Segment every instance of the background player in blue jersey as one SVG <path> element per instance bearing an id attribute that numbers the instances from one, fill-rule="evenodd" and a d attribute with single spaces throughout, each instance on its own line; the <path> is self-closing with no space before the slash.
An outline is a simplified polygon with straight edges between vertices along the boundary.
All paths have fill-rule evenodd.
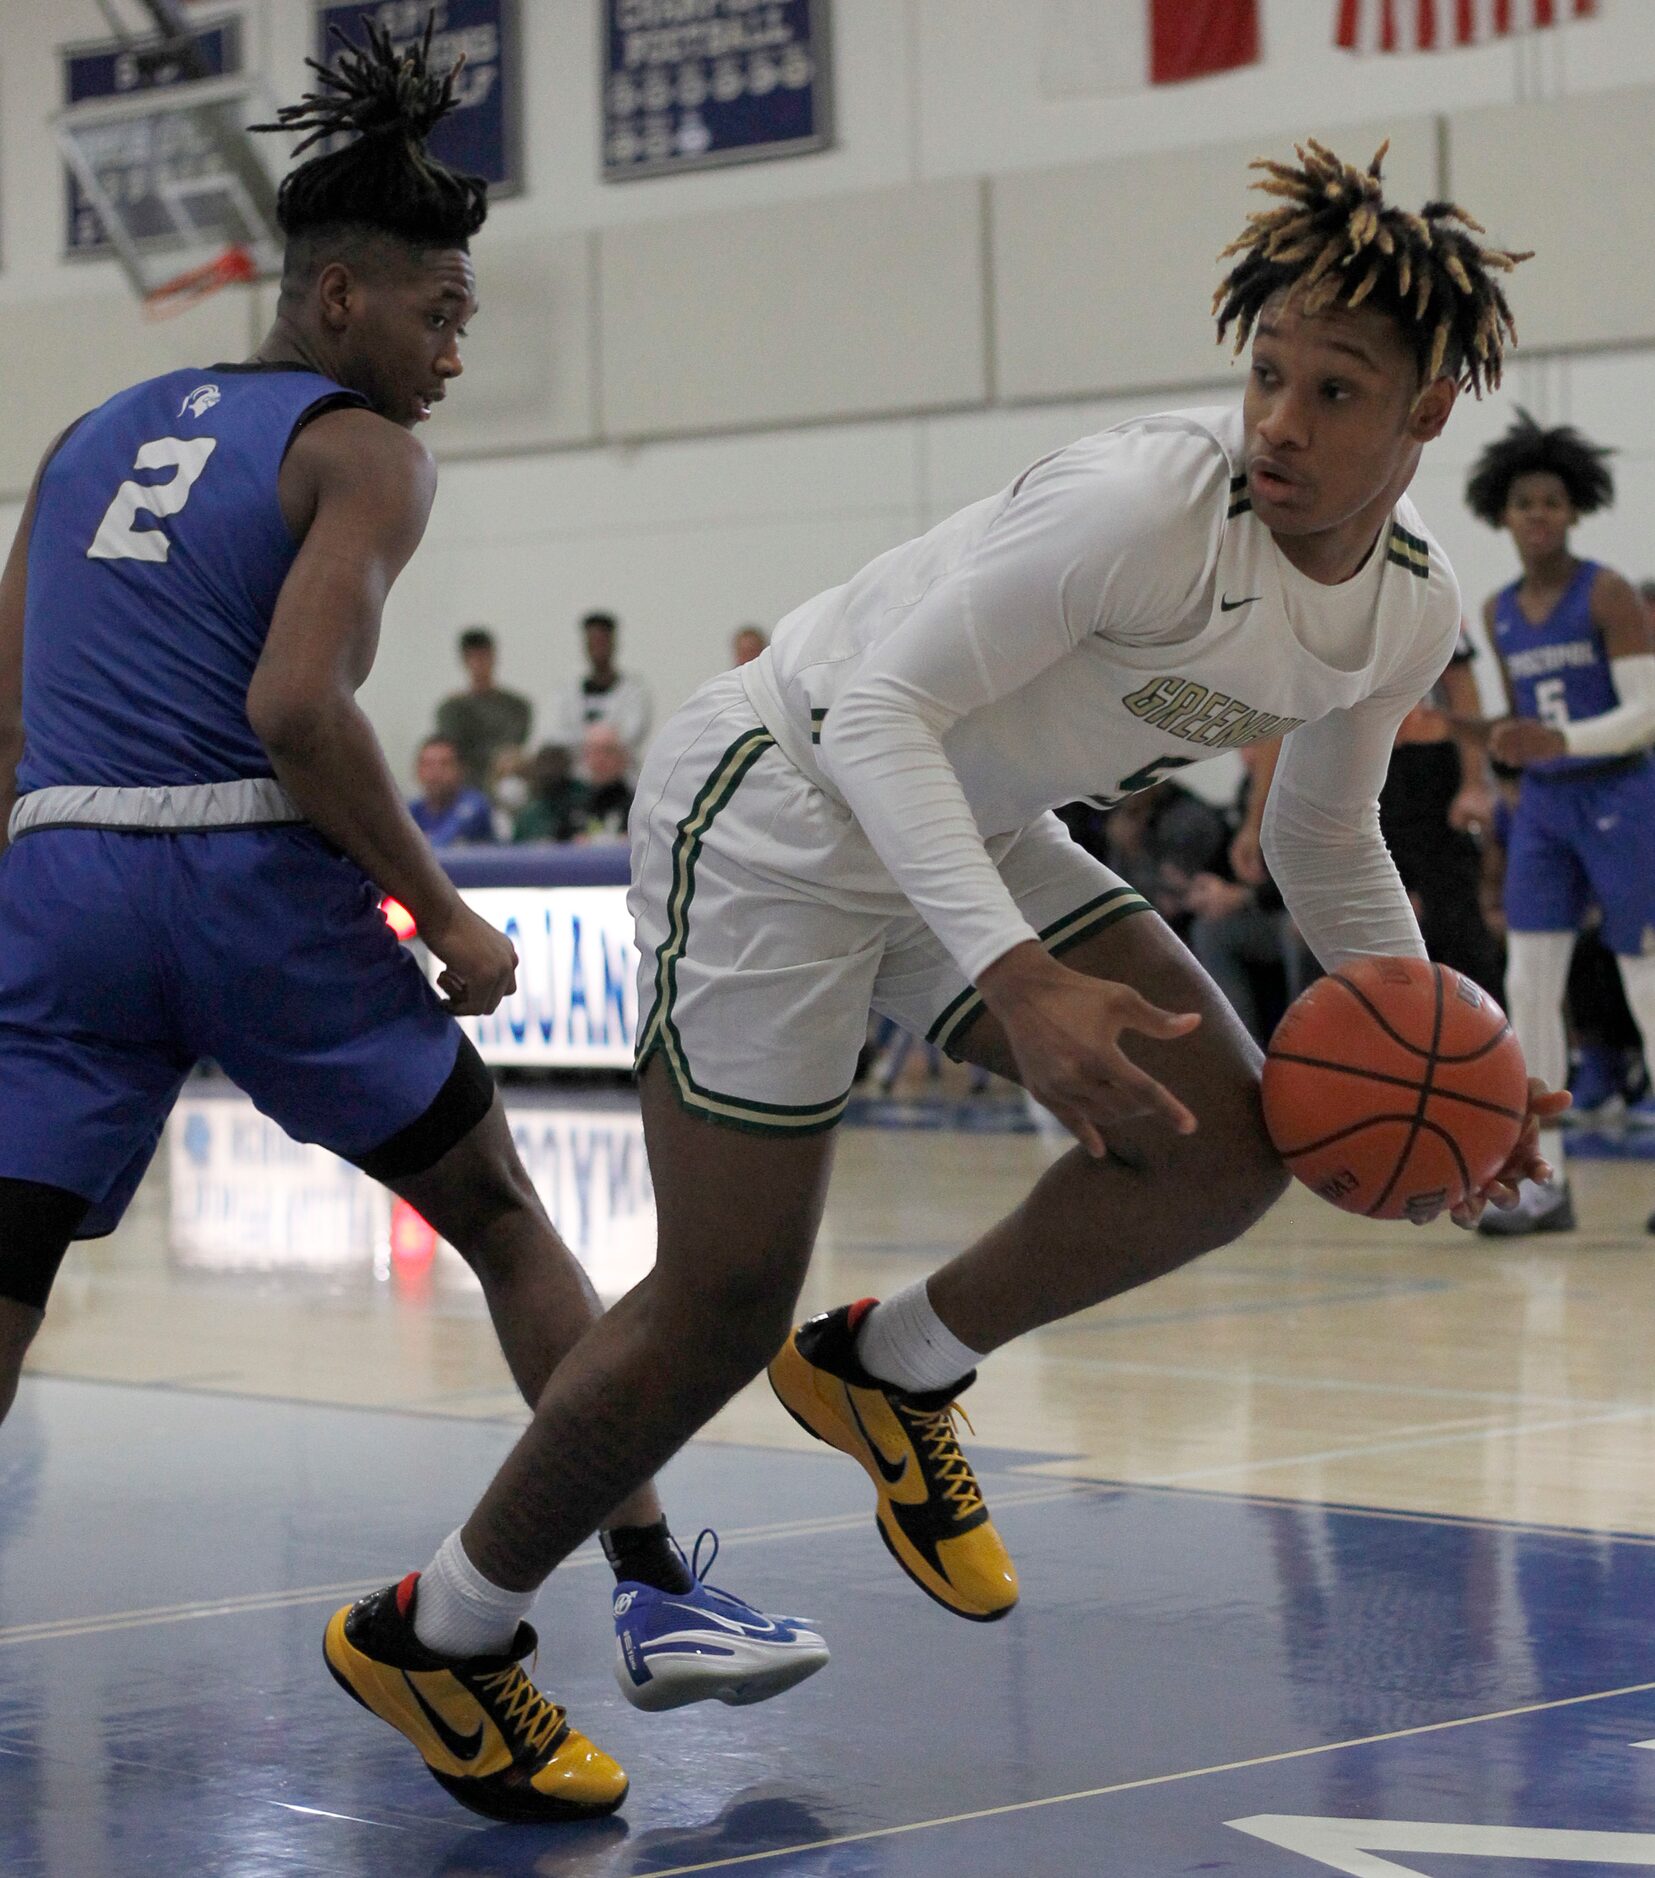
<path id="1" fill-rule="evenodd" d="M 373 663 L 386 593 L 420 541 L 434 492 L 434 463 L 414 433 L 462 370 L 458 343 L 477 304 L 469 242 L 487 214 L 484 184 L 431 161 L 422 140 L 451 104 L 452 85 L 372 31 L 283 126 L 358 135 L 288 175 L 279 199 L 287 253 L 276 322 L 252 361 L 172 372 L 119 393 L 60 436 L 38 471 L 0 586 L 0 807 L 10 818 L 0 869 L 0 1414 L 69 1242 L 112 1231 L 143 1172 L 183 1077 L 208 1056 L 296 1138 L 323 1143 L 389 1185 L 457 1246 L 478 1273 L 513 1376 L 531 1404 L 599 1307 L 582 1272 L 551 1227 L 517 1155 L 492 1080 L 454 1018 L 492 1010 L 515 983 L 513 946 L 460 900 L 407 811 L 356 693 Z M 427 1569 L 335 1619 L 326 1646 L 335 1678 L 416 1742 L 435 1776 L 468 1805 L 494 1816 L 538 1819 L 607 1812 L 625 1795 L 626 1776 L 529 1683 L 518 1663 L 535 1645 L 518 1600 L 479 1577 L 455 1533 Z M 699 1583 L 672 1542 L 651 1488 L 615 1507 L 609 1523 L 623 1689 L 643 1707 L 763 1698 L 822 1665 L 821 1639 Z M 441 967 L 439 996 L 378 915 L 380 888 L 408 907 Z"/>
<path id="2" fill-rule="evenodd" d="M 1617 958 L 1628 1003 L 1649 1052 L 1655 1037 L 1655 683 L 1655 643 L 1642 600 L 1622 575 L 1571 552 L 1569 537 L 1576 520 L 1611 504 L 1614 492 L 1603 450 L 1569 427 L 1545 429 L 1520 410 L 1516 424 L 1481 454 L 1467 484 L 1467 504 L 1480 519 L 1510 532 L 1522 563 L 1522 576 L 1486 601 L 1483 619 L 1504 675 L 1513 715 L 1488 729 L 1495 759 L 1524 770 L 1508 850 L 1505 896 L 1509 934 L 1506 989 L 1511 1019 L 1533 1073 L 1560 1087 L 1568 1067 L 1563 1008 L 1569 962 L 1583 917 L 1594 904 L 1601 912 L 1603 938 Z M 1543 1135 L 1543 1153 L 1557 1174 L 1547 1186 L 1524 1182 L 1518 1208 L 1484 1217 L 1480 1230 L 1497 1234 L 1569 1229 L 1575 1224 L 1558 1128 Z"/>

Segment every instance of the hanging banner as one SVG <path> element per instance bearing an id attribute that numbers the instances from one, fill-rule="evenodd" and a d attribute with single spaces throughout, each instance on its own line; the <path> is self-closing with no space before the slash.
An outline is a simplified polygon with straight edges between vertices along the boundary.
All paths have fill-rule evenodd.
<path id="1" fill-rule="evenodd" d="M 330 64 L 340 49 L 329 29 L 335 26 L 360 45 L 364 17 L 389 35 L 399 50 L 422 41 L 430 14 L 436 14 L 430 57 L 433 70 L 445 73 L 462 55 L 465 61 L 456 85 L 457 108 L 434 129 L 427 143 L 432 155 L 451 168 L 487 178 L 491 199 L 515 195 L 522 187 L 520 121 L 521 63 L 517 0 L 434 0 L 350 0 L 318 7 L 316 58 Z"/>
<path id="2" fill-rule="evenodd" d="M 817 151 L 832 143 L 828 0 L 603 0 L 603 180 L 619 181 Z"/>

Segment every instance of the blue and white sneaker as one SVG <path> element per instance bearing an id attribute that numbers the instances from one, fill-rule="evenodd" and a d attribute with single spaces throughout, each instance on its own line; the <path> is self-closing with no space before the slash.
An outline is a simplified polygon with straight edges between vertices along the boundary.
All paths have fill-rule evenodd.
<path id="1" fill-rule="evenodd" d="M 765 1615 L 743 1600 L 703 1582 L 719 1551 L 717 1534 L 706 1528 L 698 1537 L 689 1567 L 695 1582 L 686 1593 L 670 1593 L 630 1579 L 617 1584 L 613 1604 L 617 1641 L 616 1676 L 623 1695 L 636 1707 L 653 1713 L 713 1698 L 734 1706 L 768 1700 L 824 1667 L 830 1655 L 822 1638 L 797 1618 Z M 704 1564 L 702 1548 L 711 1541 Z"/>

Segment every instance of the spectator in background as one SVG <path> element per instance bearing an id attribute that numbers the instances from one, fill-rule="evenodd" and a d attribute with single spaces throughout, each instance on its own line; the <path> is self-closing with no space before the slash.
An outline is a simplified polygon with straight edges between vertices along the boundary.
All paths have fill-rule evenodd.
<path id="1" fill-rule="evenodd" d="M 587 728 L 604 723 L 614 729 L 626 753 L 626 772 L 634 775 L 648 737 L 652 716 L 651 696 L 644 681 L 621 672 L 614 663 L 619 624 L 611 613 L 589 612 L 581 621 L 588 670 L 561 693 L 552 730 L 555 741 L 569 748 L 583 748 L 583 737 Z"/>
<path id="2" fill-rule="evenodd" d="M 1380 803 L 1381 829 L 1418 914 L 1428 955 L 1469 977 L 1498 997 L 1503 997 L 1503 964 L 1499 944 L 1486 926 L 1481 907 L 1482 837 L 1493 828 L 1494 788 L 1486 750 L 1477 740 L 1456 733 L 1455 725 L 1476 723 L 1482 712 L 1472 666 L 1477 652 L 1463 626 L 1455 653 L 1432 692 L 1408 714 L 1400 725 Z"/>
<path id="3" fill-rule="evenodd" d="M 768 634 L 758 625 L 749 624 L 739 627 L 733 634 L 731 643 L 732 666 L 739 667 L 759 657 L 769 644 Z"/>
<path id="4" fill-rule="evenodd" d="M 528 765 L 529 800 L 515 817 L 512 833 L 513 842 L 545 841 L 568 842 L 584 830 L 589 791 L 574 775 L 571 754 L 566 746 L 546 743 L 535 755 Z"/>
<path id="5" fill-rule="evenodd" d="M 1230 839 L 1230 829 L 1219 809 L 1175 782 L 1162 782 L 1125 798 L 1109 810 L 1103 826 L 1105 863 L 1155 907 L 1181 937 L 1186 939 L 1190 920 L 1184 896 L 1191 878 L 1218 866 Z"/>
<path id="6" fill-rule="evenodd" d="M 408 804 L 412 818 L 433 846 L 439 848 L 468 843 L 488 843 L 494 839 L 490 801 L 482 791 L 467 784 L 458 749 L 452 739 L 442 736 L 428 737 L 417 754 L 416 773 L 421 793 Z"/>
<path id="7" fill-rule="evenodd" d="M 1263 1047 L 1285 1007 L 1320 971 L 1286 911 L 1283 900 L 1257 852 L 1238 833 L 1210 868 L 1193 875 L 1183 897 L 1191 921 L 1186 943 L 1237 1011 L 1253 1038 Z M 1234 810 L 1242 831 L 1251 827 L 1250 811 L 1255 796 L 1267 790 L 1277 745 L 1245 748 L 1241 753 L 1245 773 Z M 1257 860 L 1248 878 L 1240 878 L 1237 857 Z"/>
<path id="8" fill-rule="evenodd" d="M 443 700 L 436 713 L 435 734 L 451 743 L 458 751 L 466 782 L 475 789 L 487 790 L 496 754 L 502 749 L 523 746 L 529 736 L 532 708 L 527 698 L 495 685 L 497 650 L 492 633 L 478 625 L 461 632 L 458 642 L 459 655 L 470 682 L 467 690 Z"/>
<path id="9" fill-rule="evenodd" d="M 628 751 L 615 725 L 598 722 L 588 727 L 582 740 L 582 762 L 587 784 L 586 801 L 580 816 L 580 838 L 591 840 L 617 840 L 625 838 L 634 790 L 627 779 Z"/>
<path id="10" fill-rule="evenodd" d="M 1486 923 L 1482 907 L 1483 837 L 1493 829 L 1495 805 L 1493 780 L 1486 752 L 1475 733 L 1482 711 L 1472 665 L 1477 652 L 1463 626 L 1455 653 L 1434 690 L 1409 713 L 1399 728 L 1379 806 L 1381 830 L 1417 915 L 1428 955 L 1462 973 L 1498 997 L 1502 995 L 1501 945 Z M 1250 753 L 1253 785 L 1230 859 L 1240 881 L 1258 884 L 1267 879 L 1258 841 L 1261 822 L 1280 747 L 1274 740 Z"/>
<path id="11" fill-rule="evenodd" d="M 486 792 L 490 800 L 495 840 L 509 843 L 513 838 L 516 816 L 529 802 L 531 791 L 528 773 L 530 759 L 526 751 L 516 744 L 497 750 L 491 762 Z"/>

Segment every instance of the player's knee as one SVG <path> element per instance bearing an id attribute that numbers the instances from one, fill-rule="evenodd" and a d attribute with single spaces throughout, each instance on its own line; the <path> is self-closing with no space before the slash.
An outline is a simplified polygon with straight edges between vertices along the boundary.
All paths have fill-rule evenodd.
<path id="1" fill-rule="evenodd" d="M 764 1367 L 785 1341 L 790 1331 L 802 1273 L 779 1263 L 722 1272 L 710 1278 L 704 1273 L 689 1297 L 681 1292 L 663 1301 L 676 1339 L 684 1339 L 686 1325 L 693 1326 L 694 1346 L 708 1363 L 745 1381 Z"/>
<path id="2" fill-rule="evenodd" d="M 1258 1069 L 1250 1067 L 1235 1082 L 1211 1116 L 1203 1115 L 1195 1140 L 1206 1137 L 1200 1151 L 1204 1164 L 1196 1173 L 1214 1195 L 1216 1207 L 1228 1215 L 1231 1238 L 1250 1227 L 1281 1198 L 1291 1177 L 1265 1126 Z"/>
<path id="3" fill-rule="evenodd" d="M 454 1196 L 454 1229 L 446 1235 L 482 1278 L 502 1276 L 526 1255 L 542 1249 L 539 1235 L 522 1231 L 525 1221 L 543 1222 L 545 1214 L 531 1180 L 514 1156 L 510 1162 L 490 1162 Z"/>
<path id="4" fill-rule="evenodd" d="M 1199 1244 L 1191 1253 L 1227 1244 L 1262 1218 L 1285 1192 L 1291 1176 L 1265 1129 L 1257 1070 L 1246 1067 L 1196 1105 L 1199 1128 L 1190 1136 L 1161 1135 L 1152 1166 L 1154 1174 L 1183 1192 L 1201 1195 Z"/>

